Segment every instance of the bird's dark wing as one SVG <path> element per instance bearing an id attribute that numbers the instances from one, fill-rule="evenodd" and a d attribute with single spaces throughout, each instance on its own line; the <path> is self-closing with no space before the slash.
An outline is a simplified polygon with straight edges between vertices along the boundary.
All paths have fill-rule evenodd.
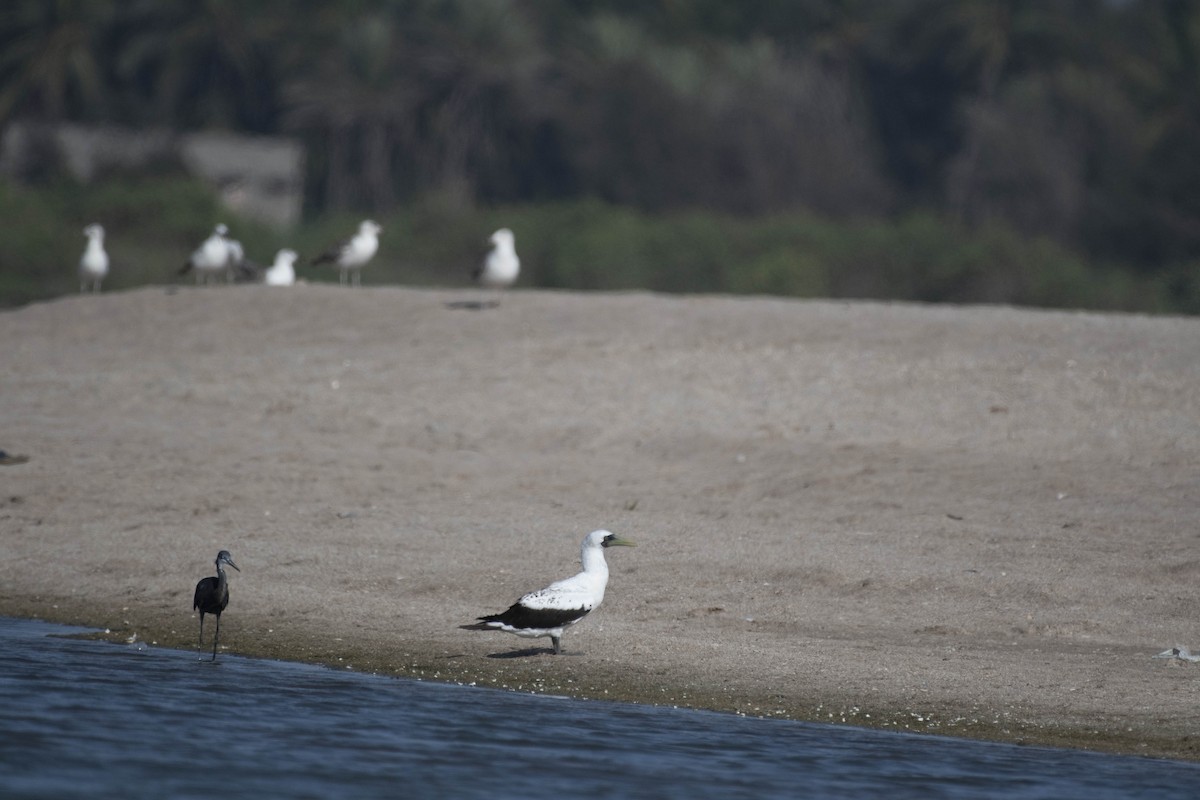
<path id="1" fill-rule="evenodd" d="M 520 603 L 516 603 L 502 613 L 477 618 L 482 623 L 495 622 L 502 623 L 520 629 L 529 629 L 556 628 L 577 621 L 587 615 L 591 610 L 583 606 L 575 608 L 531 608 Z"/>
<path id="2" fill-rule="evenodd" d="M 197 584 L 194 595 L 194 601 L 193 610 L 200 609 L 202 605 L 206 606 L 211 598 L 215 598 L 218 581 L 216 577 L 210 576 L 200 580 Z"/>
<path id="3" fill-rule="evenodd" d="M 262 270 L 261 266 L 251 259 L 244 259 L 235 266 L 235 280 L 239 282 L 256 282 L 260 280 Z"/>
<path id="4" fill-rule="evenodd" d="M 331 247 L 311 261 L 310 264 L 315 265 L 337 261 L 343 252 L 350 244 L 350 238 L 339 242 Z"/>

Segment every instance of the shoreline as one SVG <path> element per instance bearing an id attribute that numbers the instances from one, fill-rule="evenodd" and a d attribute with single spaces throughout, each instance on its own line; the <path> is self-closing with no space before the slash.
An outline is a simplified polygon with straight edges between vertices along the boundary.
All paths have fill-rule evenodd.
<path id="1" fill-rule="evenodd" d="M 388 662 L 388 649 L 365 643 L 351 643 L 332 648 L 311 636 L 289 641 L 255 642 L 249 647 L 221 645 L 221 655 L 305 663 L 366 674 L 588 700 L 622 702 L 818 724 L 847 725 L 885 731 L 931 735 L 1039 747 L 1055 747 L 1124 756 L 1200 761 L 1200 751 L 1185 728 L 1154 735 L 1147 730 L 1121 729 L 1130 720 L 1103 715 L 1066 721 L 1055 719 L 1043 709 L 1022 709 L 989 715 L 978 707 L 931 701 L 920 712 L 880 700 L 869 706 L 839 696 L 806 698 L 804 708 L 791 707 L 765 686 L 744 686 L 720 691 L 692 684 L 655 684 L 649 675 L 626 674 L 625 668 L 576 660 L 561 670 L 558 665 L 570 657 L 545 655 L 513 658 L 502 666 L 475 663 L 469 655 L 448 656 L 444 653 L 403 651 L 404 664 Z M 183 650 L 197 649 L 175 630 L 158 637 L 155 627 L 99 627 L 56 609 L 51 614 L 27 615 L 9 613 L 13 603 L 0 599 L 0 615 L 93 629 L 83 637 L 124 645 L 132 633 L 151 646 Z M 1178 668 L 1189 672 L 1196 667 L 1180 664 Z"/>
<path id="2" fill-rule="evenodd" d="M 1200 760 L 1198 729 L 1177 712 L 1200 701 L 1199 665 L 1151 660 L 1162 649 L 1199 643 L 1194 522 L 1200 511 L 1200 320 L 992 308 L 527 291 L 505 293 L 494 310 L 451 310 L 472 291 L 238 287 L 153 289 L 62 299 L 0 313 L 6 381 L 0 447 L 32 459 L 0 470 L 1 614 L 89 626 L 169 647 L 195 648 L 191 590 L 223 548 L 239 563 L 221 633 L 228 652 L 448 682 L 1137 755 Z M 582 535 L 601 526 L 631 536 L 640 547 L 612 555 L 605 604 L 564 636 L 564 656 L 520 655 L 543 642 L 456 627 L 509 605 L 519 594 L 575 572 Z"/>

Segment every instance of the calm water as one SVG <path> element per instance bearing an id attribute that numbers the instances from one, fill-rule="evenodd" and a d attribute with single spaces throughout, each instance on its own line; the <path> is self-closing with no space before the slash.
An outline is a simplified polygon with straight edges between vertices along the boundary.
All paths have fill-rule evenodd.
<path id="1" fill-rule="evenodd" d="M 78 629 L 0 618 L 0 796 L 5 798 L 370 797 L 636 797 L 659 798 L 800 797 L 977 798 L 1195 798 L 1200 788 L 1200 765 L 1012 746 L 613 703 L 578 701 L 353 674 L 319 667 L 222 655 L 215 666 L 188 652 L 62 638 Z"/>

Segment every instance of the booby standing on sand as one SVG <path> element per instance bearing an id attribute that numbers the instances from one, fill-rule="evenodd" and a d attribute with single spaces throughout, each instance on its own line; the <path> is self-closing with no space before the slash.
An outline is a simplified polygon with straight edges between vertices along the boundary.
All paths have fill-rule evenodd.
<path id="1" fill-rule="evenodd" d="M 378 224 L 371 220 L 363 220 L 356 235 L 339 243 L 311 261 L 313 265 L 331 262 L 336 262 L 340 272 L 340 283 L 345 286 L 349 280 L 354 285 L 361 285 L 361 269 L 374 255 L 378 248 L 378 236 L 382 229 Z"/>
<path id="2" fill-rule="evenodd" d="M 520 261 L 515 249 L 515 238 L 513 232 L 506 227 L 493 232 L 489 240 L 493 246 L 482 263 L 473 274 L 473 279 L 482 286 L 493 288 L 505 288 L 514 283 L 519 275 Z"/>
<path id="3" fill-rule="evenodd" d="M 218 224 L 213 232 L 189 258 L 185 264 L 179 271 L 180 276 L 194 270 L 196 283 L 208 283 L 210 278 L 216 278 L 224 272 L 227 276 L 232 254 L 227 237 L 228 229 L 224 224 Z"/>
<path id="4" fill-rule="evenodd" d="M 88 242 L 79 263 L 80 285 L 80 291 L 85 292 L 89 286 L 94 293 L 100 290 L 102 280 L 106 277 L 109 267 L 109 259 L 103 245 L 105 233 L 104 228 L 98 224 L 90 224 L 83 229 L 83 233 L 88 238 Z"/>
<path id="5" fill-rule="evenodd" d="M 587 535 L 583 541 L 581 555 L 582 571 L 572 577 L 555 582 L 544 588 L 524 595 L 503 613 L 478 617 L 478 623 L 461 627 L 472 630 L 498 629 L 526 638 L 550 637 L 555 655 L 561 652 L 560 640 L 564 629 L 578 622 L 599 605 L 603 600 L 609 572 L 603 553 L 604 548 L 616 546 L 634 546 L 634 542 L 620 537 L 606 530 L 597 530 Z"/>
<path id="6" fill-rule="evenodd" d="M 292 286 L 295 282 L 295 276 L 294 263 L 297 258 L 296 252 L 287 248 L 277 251 L 273 265 L 264 273 L 264 283 L 269 286 Z"/>

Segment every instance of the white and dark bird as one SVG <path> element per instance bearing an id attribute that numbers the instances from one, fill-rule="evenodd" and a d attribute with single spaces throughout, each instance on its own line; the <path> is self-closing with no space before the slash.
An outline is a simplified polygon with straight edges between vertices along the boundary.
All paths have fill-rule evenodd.
<path id="1" fill-rule="evenodd" d="M 489 240 L 493 247 L 471 277 L 482 286 L 490 288 L 504 288 L 513 284 L 519 275 L 520 261 L 515 249 L 515 236 L 509 228 L 501 228 L 493 233 Z"/>
<path id="2" fill-rule="evenodd" d="M 1177 659 L 1181 661 L 1195 663 L 1200 661 L 1200 655 L 1195 655 L 1190 652 L 1188 648 L 1178 645 L 1151 657 L 1157 659 Z"/>
<path id="3" fill-rule="evenodd" d="M 196 284 L 206 283 L 223 275 L 228 276 L 232 253 L 227 235 L 229 229 L 223 224 L 218 224 L 211 235 L 193 252 L 183 267 L 179 270 L 179 274 L 183 275 L 190 271 L 194 272 Z"/>
<path id="4" fill-rule="evenodd" d="M 377 252 L 379 244 L 378 236 L 383 229 L 372 220 L 364 220 L 360 225 L 358 231 L 354 236 L 335 245 L 312 260 L 311 264 L 334 263 L 339 267 L 340 284 L 361 285 L 361 269 Z"/>
<path id="5" fill-rule="evenodd" d="M 199 611 L 200 621 L 198 650 L 203 647 L 203 638 L 204 618 L 206 614 L 214 614 L 216 618 L 216 627 L 213 640 L 212 661 L 216 660 L 221 615 L 229 603 L 229 593 L 227 577 L 221 564 L 227 564 L 234 569 L 240 571 L 233 561 L 230 553 L 222 549 L 217 555 L 215 561 L 217 574 L 202 579 L 196 584 L 193 609 Z"/>
<path id="6" fill-rule="evenodd" d="M 79 263 L 80 291 L 85 292 L 90 287 L 91 291 L 96 292 L 100 290 L 103 279 L 107 276 L 109 269 L 109 258 L 104 247 L 105 228 L 98 224 L 90 224 L 83 229 L 83 233 L 87 237 L 88 241 Z"/>
<path id="7" fill-rule="evenodd" d="M 226 236 L 226 242 L 228 253 L 225 279 L 242 282 L 258 280 L 259 266 L 245 256 L 244 248 L 241 242 Z"/>
<path id="8" fill-rule="evenodd" d="M 527 638 L 550 637 L 555 655 L 561 652 L 561 638 L 565 629 L 579 622 L 603 602 L 609 572 L 604 555 L 604 549 L 616 546 L 635 546 L 633 542 L 604 529 L 591 532 L 583 540 L 581 556 L 582 571 L 572 577 L 557 581 L 544 588 L 524 595 L 502 613 L 479 617 L 477 623 L 461 627 L 471 630 L 483 630 L 496 629 Z"/>
<path id="9" fill-rule="evenodd" d="M 277 251 L 273 265 L 264 272 L 264 283 L 269 286 L 292 286 L 295 282 L 295 273 L 294 264 L 297 258 L 297 252 L 287 248 Z"/>

